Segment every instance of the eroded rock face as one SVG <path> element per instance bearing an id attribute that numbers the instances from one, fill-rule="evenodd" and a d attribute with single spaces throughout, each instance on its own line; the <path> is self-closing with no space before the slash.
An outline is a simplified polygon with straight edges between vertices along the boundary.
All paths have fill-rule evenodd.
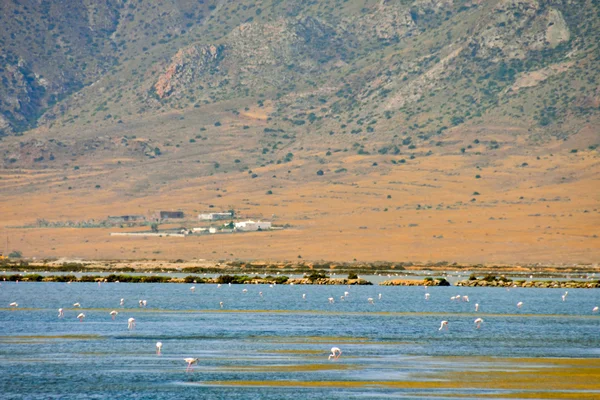
<path id="1" fill-rule="evenodd" d="M 175 91 L 196 80 L 203 75 L 213 73 L 218 70 L 218 64 L 223 55 L 224 48 L 213 45 L 196 45 L 180 49 L 172 58 L 171 62 L 168 66 L 165 71 L 158 79 L 154 86 L 155 92 L 160 99 L 168 97 Z"/>
<path id="2" fill-rule="evenodd" d="M 401 8 L 389 1 L 383 0 L 379 4 L 373 11 L 362 18 L 358 18 L 354 23 L 355 29 L 369 32 L 381 40 L 396 40 L 405 36 L 416 28 L 416 24 L 408 9 Z"/>
<path id="3" fill-rule="evenodd" d="M 118 25 L 119 9 L 123 4 L 121 0 L 92 1 L 94 0 L 53 2 L 29 0 L 10 2 L 1 2 L 0 7 L 0 73 L 0 113 L 4 122 L 0 122 L 0 134 L 15 131 L 23 131 L 36 125 L 37 119 L 45 109 L 55 103 L 59 98 L 77 91 L 91 78 L 101 75 L 112 58 L 113 51 L 103 52 L 111 34 Z M 3 126 L 8 122 L 10 129 Z"/>
<path id="4" fill-rule="evenodd" d="M 262 23 L 252 22 L 244 23 L 234 28 L 223 45 L 218 46 L 197 44 L 180 49 L 172 58 L 170 62 L 153 86 L 156 96 L 160 99 L 181 96 L 193 86 L 200 89 L 236 85 L 247 87 L 257 86 L 261 87 L 268 86 L 277 87 L 287 81 L 291 73 L 320 73 L 325 66 L 344 58 L 344 50 L 352 41 L 352 37 L 343 37 L 332 27 L 311 16 L 299 18 L 280 18 L 271 22 Z M 288 67 L 294 65 L 293 71 Z"/>
<path id="5" fill-rule="evenodd" d="M 524 59 L 528 51 L 535 50 L 541 50 L 545 48 L 553 48 L 570 39 L 570 32 L 561 12 L 553 8 L 541 9 L 537 0 L 505 0 L 496 6 L 493 16 L 481 34 L 471 40 L 469 47 L 474 56 L 483 57 L 488 57 L 495 61 L 508 58 Z"/>
<path id="6" fill-rule="evenodd" d="M 12 133 L 12 130 L 8 121 L 1 115 L 0 116 L 0 136 L 7 135 Z"/>

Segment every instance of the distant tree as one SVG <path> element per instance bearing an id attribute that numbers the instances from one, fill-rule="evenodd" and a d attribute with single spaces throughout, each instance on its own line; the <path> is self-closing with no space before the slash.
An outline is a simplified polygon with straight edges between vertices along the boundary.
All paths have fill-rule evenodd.
<path id="1" fill-rule="evenodd" d="M 157 223 L 152 223 L 151 226 L 151 231 L 155 233 L 158 233 L 159 229 L 159 224 Z"/>

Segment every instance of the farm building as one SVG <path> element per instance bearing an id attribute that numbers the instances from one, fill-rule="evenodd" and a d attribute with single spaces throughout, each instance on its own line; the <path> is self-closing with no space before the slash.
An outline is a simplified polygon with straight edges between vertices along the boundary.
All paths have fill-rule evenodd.
<path id="1" fill-rule="evenodd" d="M 170 219 L 180 219 L 184 218 L 184 212 L 182 211 L 160 211 L 160 218 L 161 220 Z"/>
<path id="2" fill-rule="evenodd" d="M 267 230 L 271 229 L 271 222 L 257 221 L 247 220 L 249 221 L 236 222 L 235 224 L 235 228 L 240 231 L 250 231 Z"/>
<path id="3" fill-rule="evenodd" d="M 213 213 L 199 214 L 198 217 L 199 220 L 206 220 L 210 221 L 217 220 L 223 220 L 233 218 L 233 213 L 229 212 L 222 212 L 218 213 Z"/>

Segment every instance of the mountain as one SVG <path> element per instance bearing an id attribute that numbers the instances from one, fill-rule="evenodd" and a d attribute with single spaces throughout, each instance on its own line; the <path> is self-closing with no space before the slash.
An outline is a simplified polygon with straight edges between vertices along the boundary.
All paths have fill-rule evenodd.
<path id="1" fill-rule="evenodd" d="M 551 219 L 558 214 L 533 212 L 552 197 L 565 202 L 562 213 L 581 213 L 581 220 L 564 222 L 567 230 L 585 230 L 586 244 L 572 256 L 588 263 L 597 252 L 590 221 L 600 222 L 596 211 L 600 104 L 599 74 L 600 2 L 593 0 L 451 0 L 203 1 L 167 0 L 160 2 L 108 0 L 101 2 L 5 2 L 0 5 L 0 79 L 0 159 L 5 205 L 12 213 L 5 224 L 19 225 L 36 218 L 99 218 L 107 213 L 164 207 L 201 211 L 209 206 L 246 209 L 248 215 L 282 214 L 296 226 L 307 227 L 306 220 L 322 216 L 333 225 L 353 215 L 397 211 L 396 217 L 378 215 L 374 220 L 406 228 L 404 213 L 429 209 L 472 211 L 523 202 L 532 190 L 529 214 Z M 522 248 L 516 256 L 497 255 L 505 244 L 473 260 L 534 260 L 553 245 L 539 244 L 538 255 L 526 255 L 527 234 L 538 235 L 534 222 L 509 228 Z M 392 206 L 360 198 L 371 191 L 385 197 L 393 190 L 408 196 Z M 406 256 L 419 260 L 462 258 L 463 250 L 448 250 L 448 258 L 422 249 Z M 23 195 L 41 197 L 34 209 L 16 207 Z M 434 234 L 420 222 L 411 227 L 425 237 L 446 237 L 433 228 Z M 466 225 L 455 230 L 472 242 L 480 234 Z M 334 258 L 338 255 L 313 249 L 314 258 Z M 44 205 L 59 210 L 55 217 L 38 209 Z M 313 206 L 324 195 L 326 212 Z M 333 197 L 324 194 L 343 186 L 347 188 Z M 386 258 L 406 257 L 390 249 Z M 372 182 L 384 179 L 384 187 L 371 188 Z M 346 199 L 338 206 L 331 206 L 335 197 Z M 80 198 L 89 198 L 89 208 L 79 204 Z M 371 260 L 379 251 L 364 250 Z M 37 248 L 38 254 L 57 254 Z M 285 210 L 287 199 L 294 211 Z M 504 198 L 484 198 L 492 193 Z"/>

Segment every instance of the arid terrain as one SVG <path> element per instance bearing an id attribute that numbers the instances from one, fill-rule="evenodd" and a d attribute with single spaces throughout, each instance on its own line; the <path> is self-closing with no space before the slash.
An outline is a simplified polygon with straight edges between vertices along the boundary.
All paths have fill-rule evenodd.
<path id="1" fill-rule="evenodd" d="M 269 262 L 303 261 L 491 264 L 596 265 L 600 258 L 600 128 L 599 10 L 596 2 L 513 0 L 508 1 L 418 0 L 404 4 L 385 1 L 258 1 L 207 1 L 201 3 L 174 0 L 155 5 L 109 1 L 96 7 L 79 5 L 66 14 L 61 5 L 3 4 L 1 14 L 14 16 L 0 37 L 1 78 L 0 101 L 0 250 L 6 255 L 19 251 L 27 259 L 162 260 L 261 260 Z M 234 210 L 237 217 L 271 221 L 283 230 L 181 237 L 110 237 L 110 232 L 150 231 L 150 223 L 160 210 L 184 211 L 185 221 L 160 224 L 160 228 L 199 227 L 198 213 Z M 118 215 L 144 215 L 146 226 L 78 227 Z"/>
<path id="2" fill-rule="evenodd" d="M 229 171 L 209 176 L 193 176 L 194 163 L 151 161 L 139 166 L 121 167 L 93 160 L 83 161 L 78 171 L 59 169 L 3 171 L 2 238 L 9 241 L 9 250 L 19 249 L 27 257 L 47 258 L 122 259 L 208 259 L 276 260 L 395 261 L 481 263 L 542 263 L 547 264 L 596 263 L 600 254 L 600 213 L 598 209 L 600 166 L 597 152 L 584 149 L 573 154 L 570 150 L 582 147 L 568 140 L 540 150 L 525 146 L 517 137 L 505 132 L 485 133 L 456 129 L 444 137 L 442 144 L 420 148 L 414 160 L 404 154 L 361 156 L 343 151 L 335 152 L 341 145 L 304 141 L 314 154 L 285 164 L 253 168 L 256 178 L 232 165 L 221 165 Z M 199 212 L 234 209 L 240 217 L 261 218 L 290 228 L 278 231 L 210 235 L 180 238 L 158 237 L 140 238 L 108 236 L 113 231 L 149 230 L 149 227 L 131 228 L 14 228 L 44 218 L 48 220 L 89 220 L 124 214 L 152 214 L 159 210 L 181 209 L 194 218 Z M 161 175 L 178 169 L 182 175 L 188 167 L 190 175 L 182 179 L 160 183 Z M 477 138 L 481 142 L 463 155 L 459 149 Z M 499 150 L 488 150 L 490 139 L 502 144 Z M 243 157 L 243 149 L 232 149 L 230 158 Z M 187 227 L 202 226 L 199 221 L 179 224 Z M 142 185 L 142 194 L 132 193 Z M 324 155 L 329 147 L 333 150 L 330 156 Z M 405 163 L 391 163 L 405 158 Z"/>

